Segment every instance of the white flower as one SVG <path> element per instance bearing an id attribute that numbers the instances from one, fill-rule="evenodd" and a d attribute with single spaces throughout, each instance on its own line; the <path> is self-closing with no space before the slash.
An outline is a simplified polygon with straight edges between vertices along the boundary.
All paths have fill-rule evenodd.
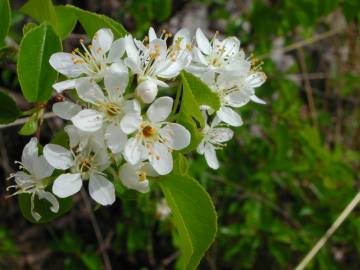
<path id="1" fill-rule="evenodd" d="M 169 86 L 163 80 L 174 78 L 191 62 L 191 42 L 188 31 L 184 29 L 180 30 L 175 36 L 172 45 L 168 47 L 166 43 L 167 38 L 171 36 L 171 34 L 165 33 L 159 38 L 157 37 L 153 28 L 150 28 L 149 33 L 149 37 L 142 42 L 129 36 L 125 38 L 127 57 L 125 60 L 126 65 L 131 69 L 134 74 L 137 74 L 137 79 L 138 85 L 136 89 L 136 95 L 145 103 L 151 103 L 156 97 L 158 90 L 158 86 L 165 87 Z"/>
<path id="2" fill-rule="evenodd" d="M 126 188 L 137 190 L 138 192 L 145 193 L 149 191 L 149 182 L 147 178 L 147 176 L 149 176 L 154 177 L 159 175 L 154 171 L 154 170 L 149 163 L 140 162 L 134 165 L 133 165 L 129 163 L 126 163 L 121 166 L 119 172 L 119 177 L 124 186 L 128 187 Z"/>
<path id="3" fill-rule="evenodd" d="M 105 95 L 99 85 L 93 81 L 87 80 L 83 80 L 78 83 L 77 92 L 78 96 L 85 101 L 91 104 L 91 108 L 82 110 L 70 118 L 71 120 L 76 127 L 83 131 L 92 132 L 96 131 L 102 128 L 104 123 L 112 124 L 118 124 L 126 112 L 140 112 L 140 106 L 136 100 L 125 100 L 122 95 L 125 88 L 120 91 L 107 91 L 107 94 Z"/>
<path id="4" fill-rule="evenodd" d="M 187 69 L 191 72 L 201 77 L 207 73 L 215 73 L 230 72 L 240 74 L 246 71 L 250 68 L 250 64 L 245 57 L 243 50 L 240 50 L 240 41 L 235 37 L 229 37 L 221 41 L 215 36 L 210 42 L 201 30 L 197 28 L 196 37 L 197 47 L 193 47 L 193 61 Z"/>
<path id="5" fill-rule="evenodd" d="M 72 149 L 77 147 L 77 151 L 81 151 L 89 145 L 95 143 L 99 145 L 105 145 L 104 131 L 100 130 L 96 132 L 86 132 L 79 129 L 73 125 L 68 125 L 64 127 L 65 132 L 68 134 L 69 140 L 69 145 Z"/>
<path id="6" fill-rule="evenodd" d="M 219 119 L 215 117 L 210 126 L 206 124 L 205 128 L 202 130 L 203 138 L 201 142 L 197 148 L 197 153 L 204 155 L 207 163 L 212 169 L 219 169 L 219 163 L 216 154 L 216 150 L 225 147 L 224 143 L 230 140 L 233 136 L 233 132 L 230 128 L 217 127 L 220 123 Z M 205 114 L 205 121 L 207 120 Z"/>
<path id="7" fill-rule="evenodd" d="M 34 203 L 35 195 L 37 195 L 39 199 L 44 199 L 50 202 L 51 205 L 50 210 L 55 213 L 57 213 L 59 209 L 59 205 L 58 201 L 55 196 L 51 193 L 44 190 L 47 186 L 46 179 L 52 175 L 54 169 L 45 159 L 43 155 L 38 155 L 37 139 L 34 136 L 30 141 L 24 148 L 23 150 L 21 162 L 22 163 L 18 162 L 22 171 L 19 171 L 11 175 L 10 178 L 14 177 L 16 184 L 7 188 L 16 188 L 17 190 L 13 195 L 24 193 L 31 194 L 31 214 L 33 218 L 37 221 L 41 220 L 41 215 L 34 210 Z"/>
<path id="8" fill-rule="evenodd" d="M 243 122 L 239 114 L 231 108 L 238 108 L 245 105 L 251 100 L 258 103 L 264 104 L 265 102 L 255 96 L 255 88 L 260 86 L 265 82 L 266 78 L 265 74 L 263 72 L 255 71 L 250 71 L 246 76 L 237 76 L 227 73 L 223 73 L 216 76 L 213 74 L 204 77 L 204 80 L 219 97 L 221 103 L 221 107 L 216 113 L 217 117 L 222 121 L 232 126 L 241 126 Z"/>
<path id="9" fill-rule="evenodd" d="M 66 198 L 76 193 L 81 189 L 83 180 L 89 179 L 89 192 L 91 197 L 98 203 L 102 205 L 109 205 L 115 202 L 115 193 L 114 184 L 104 177 L 106 175 L 102 172 L 109 166 L 109 158 L 107 152 L 102 146 L 95 143 L 87 144 L 87 147 L 78 152 L 75 153 L 61 146 L 53 144 L 47 144 L 44 148 L 44 155 L 46 159 L 51 165 L 57 169 L 64 170 L 70 169 L 71 172 L 62 174 L 56 178 L 53 184 L 52 190 L 54 194 L 61 198 Z"/>
<path id="10" fill-rule="evenodd" d="M 155 171 L 161 175 L 165 175 L 172 171 L 173 165 L 172 150 L 179 150 L 188 146 L 190 142 L 191 136 L 188 130 L 181 125 L 164 121 L 169 117 L 173 104 L 173 99 L 169 97 L 160 97 L 151 104 L 146 113 L 147 118 L 145 120 L 139 113 L 130 113 L 124 116 L 120 124 L 123 131 L 128 134 L 136 133 L 134 137 L 129 138 L 125 146 L 124 155 L 125 158 L 129 163 L 134 165 L 141 161 L 148 159 Z"/>
<path id="11" fill-rule="evenodd" d="M 88 108 L 82 109 L 82 107 L 76 104 L 67 101 L 55 103 L 53 106 L 53 111 L 62 118 L 67 120 L 71 120 L 74 125 L 75 126 L 67 128 L 69 132 L 74 133 L 69 137 L 73 139 L 72 145 L 84 145 L 87 140 L 86 138 L 93 137 L 95 136 L 90 133 L 96 133 L 96 137 L 104 136 L 107 145 L 113 153 L 119 153 L 122 151 L 127 139 L 127 135 L 120 129 L 120 121 L 125 114 L 129 112 L 140 112 L 141 109 L 139 103 L 135 100 L 125 100 L 122 95 L 125 89 L 121 89 L 120 91 L 107 91 L 106 96 L 97 83 L 90 80 L 84 79 L 78 82 L 77 92 L 80 98 L 92 105 Z"/>
<path id="12" fill-rule="evenodd" d="M 60 82 L 53 85 L 54 89 L 59 92 L 67 89 L 71 89 L 75 88 L 79 77 L 88 77 L 97 80 L 104 79 L 105 86 L 111 88 L 116 85 L 121 85 L 123 82 L 123 77 L 121 76 L 123 64 L 120 58 L 124 53 L 125 49 L 123 37 L 113 42 L 113 34 L 110 29 L 104 28 L 97 31 L 93 37 L 92 44 L 87 47 L 84 44 L 82 40 L 79 40 L 84 51 L 82 53 L 79 49 L 75 49 L 72 53 L 61 52 L 53 54 L 50 58 L 49 62 L 52 67 L 60 73 L 72 79 Z"/>

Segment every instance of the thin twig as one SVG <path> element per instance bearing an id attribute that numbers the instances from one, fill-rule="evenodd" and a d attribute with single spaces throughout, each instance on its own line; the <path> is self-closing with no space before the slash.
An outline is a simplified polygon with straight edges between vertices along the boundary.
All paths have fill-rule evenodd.
<path id="1" fill-rule="evenodd" d="M 299 264 L 295 269 L 296 270 L 303 270 L 307 265 L 315 256 L 318 252 L 324 245 L 327 241 L 339 227 L 348 216 L 350 214 L 360 201 L 360 192 L 358 192 L 354 198 L 352 200 L 346 207 L 336 220 L 327 231 L 320 239 L 316 244 L 305 257 Z"/>
<path id="2" fill-rule="evenodd" d="M 0 124 L 0 129 L 2 129 L 15 126 L 21 125 L 27 122 L 30 118 L 31 117 L 23 117 L 25 118 L 20 118 L 18 119 L 14 122 L 9 124 L 1 125 Z M 56 117 L 57 115 L 52 112 L 48 112 L 43 115 L 43 119 L 46 119 Z"/>
<path id="3" fill-rule="evenodd" d="M 313 90 L 309 80 L 308 75 L 307 65 L 306 65 L 304 53 L 302 48 L 298 48 L 298 54 L 300 65 L 301 70 L 304 77 L 304 82 L 306 93 L 309 109 L 310 113 L 313 123 L 314 127 L 318 127 L 317 120 L 317 115 L 314 98 L 313 95 Z"/>
<path id="4" fill-rule="evenodd" d="M 105 242 L 98 223 L 96 218 L 92 211 L 90 202 L 84 190 L 82 188 L 81 193 L 81 195 L 84 202 L 90 218 L 96 237 L 99 244 L 99 249 L 102 255 L 104 263 L 105 269 L 106 270 L 112 270 L 111 262 L 106 250 L 105 246 Z"/>
<path id="5" fill-rule="evenodd" d="M 299 41 L 292 44 L 283 48 L 274 50 L 275 52 L 283 54 L 293 50 L 301 48 L 308 45 L 319 41 L 330 37 L 344 31 L 344 28 L 337 28 L 314 36 L 308 39 Z M 258 57 L 256 57 L 260 60 L 270 57 L 273 52 L 272 52 L 265 54 Z"/>

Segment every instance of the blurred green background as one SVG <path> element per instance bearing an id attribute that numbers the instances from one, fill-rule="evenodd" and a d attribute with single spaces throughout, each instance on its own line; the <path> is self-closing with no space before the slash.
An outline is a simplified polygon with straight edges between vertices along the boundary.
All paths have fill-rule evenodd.
<path id="1" fill-rule="evenodd" d="M 269 76 L 267 81 L 257 92 L 257 96 L 267 101 L 267 105 L 250 104 L 240 109 L 245 125 L 236 129 L 236 137 L 219 155 L 222 165 L 218 171 L 209 170 L 202 156 L 196 155 L 189 157 L 191 174 L 202 183 L 211 195 L 217 208 L 219 227 L 217 239 L 201 263 L 200 269 L 293 269 L 322 235 L 359 190 L 360 144 L 360 48 L 359 44 L 360 0 L 209 0 L 205 1 L 157 0 L 103 0 L 53 1 L 57 4 L 69 3 L 85 9 L 108 15 L 119 21 L 137 37 L 142 37 L 152 25 L 156 30 L 167 29 L 174 32 L 184 26 L 193 31 L 199 26 L 210 36 L 217 30 L 224 35 L 233 35 L 239 38 L 246 53 L 263 62 L 263 71 Z M 80 196 L 76 198 L 74 210 L 61 218 L 47 225 L 32 225 L 22 218 L 15 198 L 6 199 L 6 176 L 16 168 L 11 161 L 19 159 L 22 148 L 28 139 L 17 135 L 18 127 L 0 129 L 0 269 L 103 269 L 102 250 L 107 254 L 114 269 L 174 269 L 176 259 L 179 255 L 171 218 L 162 219 L 157 205 L 161 200 L 160 190 L 153 190 L 149 195 L 125 198 L 112 206 L 99 209 L 90 216 Z M 360 269 L 360 213 L 355 210 L 311 263 L 307 269 Z M 8 54 L 0 56 L 0 88 L 11 94 L 23 110 L 30 107 L 22 98 L 16 75 L 16 58 Z M 9 39 L 16 47 L 22 35 L 22 26 L 30 20 L 17 11 L 25 1 L 12 0 L 13 22 Z M 45 143 L 64 124 L 58 119 L 48 119 L 44 126 L 42 139 Z M 65 44 L 65 49 L 70 50 L 77 45 L 83 31 L 77 27 Z M 104 237 L 100 246 L 96 234 L 100 231 Z"/>

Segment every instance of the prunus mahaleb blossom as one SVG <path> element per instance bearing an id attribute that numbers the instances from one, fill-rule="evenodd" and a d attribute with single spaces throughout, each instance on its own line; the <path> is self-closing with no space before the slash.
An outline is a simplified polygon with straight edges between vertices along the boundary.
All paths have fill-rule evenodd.
<path id="1" fill-rule="evenodd" d="M 38 155 L 38 143 L 37 138 L 33 137 L 30 141 L 24 148 L 22 154 L 21 162 L 15 162 L 21 165 L 20 166 L 21 171 L 19 171 L 9 177 L 15 179 L 15 185 L 10 186 L 7 188 L 14 188 L 18 190 L 12 195 L 22 194 L 20 193 L 26 193 L 31 195 L 31 214 L 33 218 L 37 221 L 41 220 L 41 215 L 34 210 L 34 201 L 36 196 L 40 199 L 44 199 L 48 201 L 51 205 L 50 210 L 56 214 L 59 210 L 59 204 L 57 199 L 51 192 L 45 191 L 47 184 L 47 179 L 53 174 L 54 168 L 46 160 L 43 155 Z"/>
<path id="2" fill-rule="evenodd" d="M 21 170 L 12 175 L 15 179 L 15 185 L 10 186 L 18 190 L 13 194 L 27 193 L 31 195 L 31 213 L 35 220 L 42 218 L 34 209 L 34 196 L 50 201 L 52 212 L 58 212 L 59 208 L 58 200 L 53 194 L 60 198 L 70 197 L 77 193 L 86 184 L 91 197 L 100 205 L 111 205 L 116 200 L 114 183 L 142 193 L 149 193 L 152 180 L 171 173 L 174 169 L 173 152 L 196 148 L 198 154 L 203 155 L 208 165 L 213 169 L 219 169 L 220 163 L 215 152 L 225 147 L 235 134 L 231 128 L 241 126 L 243 121 L 237 110 L 251 101 L 262 104 L 266 103 L 255 95 L 255 90 L 265 82 L 266 78 L 257 62 L 246 57 L 237 37 L 228 37 L 220 40 L 217 33 L 210 41 L 199 28 L 193 38 L 187 29 L 181 29 L 174 36 L 164 30 L 159 37 L 153 28 L 149 29 L 148 36 L 141 41 L 127 35 L 115 41 L 111 29 L 103 28 L 96 32 L 89 46 L 81 39 L 82 50 L 76 49 L 71 53 L 59 52 L 52 55 L 49 60 L 52 67 L 68 79 L 55 83 L 52 87 L 58 92 L 64 92 L 61 101 L 53 104 L 52 109 L 57 116 L 68 122 L 64 128 L 69 140 L 68 145 L 62 146 L 50 143 L 44 146 L 43 155 L 38 155 L 37 139 L 33 137 L 23 150 Z M 183 106 L 193 112 L 181 111 L 183 103 L 202 94 L 196 86 L 187 85 L 190 90 L 185 93 L 185 83 L 180 75 L 182 71 L 186 71 L 199 78 L 198 82 L 217 100 L 219 105 L 216 109 L 199 102 L 207 97 L 191 102 L 194 106 Z M 202 113 L 204 117 L 204 123 L 198 123 Z M 51 177 L 55 167 L 57 177 Z M 75 90 L 69 94 L 66 90 Z M 165 90 L 158 91 L 159 86 Z M 193 123 L 188 124 L 189 118 Z M 171 91 L 177 89 L 176 94 Z M 178 120 L 185 114 L 185 118 Z"/>

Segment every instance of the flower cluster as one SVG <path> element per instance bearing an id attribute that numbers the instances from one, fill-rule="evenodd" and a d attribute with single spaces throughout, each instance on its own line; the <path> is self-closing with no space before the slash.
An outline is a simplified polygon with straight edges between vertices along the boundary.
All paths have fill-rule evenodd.
<path id="1" fill-rule="evenodd" d="M 64 127 L 69 139 L 69 147 L 52 144 L 44 145 L 42 156 L 38 156 L 37 139 L 33 138 L 24 149 L 21 166 L 22 171 L 14 173 L 16 193 L 31 193 L 32 215 L 37 221 L 42 217 L 34 211 L 34 196 L 48 200 L 52 204 L 51 211 L 58 212 L 59 206 L 56 197 L 65 198 L 77 193 L 88 180 L 89 195 L 100 205 L 111 205 L 115 200 L 115 190 L 113 182 L 108 179 L 119 178 L 125 187 L 144 193 L 149 191 L 149 178 L 169 174 L 173 169 L 173 152 L 185 149 L 191 142 L 191 133 L 183 126 L 176 122 L 173 98 L 164 94 L 169 92 L 162 89 L 174 84 L 180 73 L 184 70 L 200 78 L 218 96 L 221 106 L 217 111 L 207 106 L 201 105 L 200 109 L 207 124 L 201 131 L 202 141 L 197 147 L 197 152 L 204 156 L 209 166 L 215 170 L 220 166 L 215 152 L 234 136 L 230 126 L 237 127 L 242 125 L 242 119 L 235 110 L 251 101 L 265 103 L 255 95 L 255 89 L 264 83 L 266 76 L 253 61 L 246 57 L 237 38 L 231 37 L 220 40 L 217 34 L 209 41 L 199 28 L 193 38 L 187 29 L 182 29 L 174 35 L 165 31 L 159 37 L 151 27 L 148 36 L 141 41 L 134 38 L 130 35 L 114 40 L 111 29 L 100 29 L 93 37 L 91 44 L 87 45 L 80 39 L 82 49 L 76 49 L 71 53 L 60 52 L 52 55 L 49 61 L 52 67 L 67 78 L 53 85 L 54 89 L 61 95 L 62 100 L 53 104 L 53 112 L 61 118 L 70 122 Z M 55 168 L 57 173 L 51 178 Z M 47 188 L 52 183 L 51 189 Z"/>

